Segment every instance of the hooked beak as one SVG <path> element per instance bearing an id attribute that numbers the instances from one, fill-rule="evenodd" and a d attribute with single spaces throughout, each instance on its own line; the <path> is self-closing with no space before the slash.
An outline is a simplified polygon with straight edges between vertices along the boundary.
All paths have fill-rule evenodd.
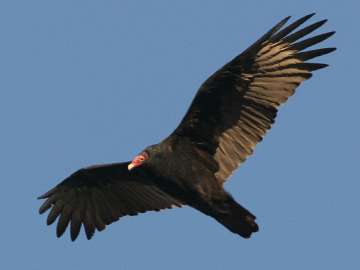
<path id="1" fill-rule="evenodd" d="M 128 166 L 128 170 L 130 171 L 136 166 L 132 163 L 130 163 Z"/>

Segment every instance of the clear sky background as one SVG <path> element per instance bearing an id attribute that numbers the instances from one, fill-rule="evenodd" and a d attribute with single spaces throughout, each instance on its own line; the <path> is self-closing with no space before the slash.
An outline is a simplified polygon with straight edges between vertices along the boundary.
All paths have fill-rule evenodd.
<path id="1" fill-rule="evenodd" d="M 359 113 L 359 5 L 357 1 L 102 1 L 1 0 L 0 5 L 0 175 L 1 182 L 0 197 L 0 269 L 7 269 L 212 269 L 360 269 L 359 160 L 360 140 Z M 61 240 L 55 237 L 55 227 L 46 227 L 45 216 L 38 216 L 40 202 L 35 198 L 52 187 L 75 170 L 91 164 L 129 160 L 147 145 L 156 143 L 170 133 L 182 118 L 200 84 L 213 72 L 248 46 L 277 22 L 289 14 L 297 18 L 312 12 L 318 12 L 311 22 L 325 18 L 330 20 L 319 32 L 336 30 L 337 34 L 322 45 L 339 47 L 336 52 L 317 60 L 329 64 L 330 68 L 316 72 L 315 76 L 300 87 L 296 95 L 281 109 L 275 126 L 256 149 L 255 154 L 233 176 L 226 186 L 236 199 L 256 214 L 261 231 L 248 241 L 230 232 L 211 219 L 189 208 L 177 209 L 122 219 L 88 241 L 83 235 L 73 244 L 68 233 Z"/>

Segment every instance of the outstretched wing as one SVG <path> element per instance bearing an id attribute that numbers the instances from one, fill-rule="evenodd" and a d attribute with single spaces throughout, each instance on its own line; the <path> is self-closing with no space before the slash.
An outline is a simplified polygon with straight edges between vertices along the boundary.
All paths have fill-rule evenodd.
<path id="1" fill-rule="evenodd" d="M 38 199 L 47 199 L 39 209 L 40 214 L 52 208 L 47 218 L 47 224 L 50 225 L 59 217 L 57 225 L 57 236 L 60 237 L 64 232 L 70 222 L 70 227 L 71 239 L 74 241 L 77 237 L 83 224 L 88 239 L 91 239 L 96 229 L 102 231 L 109 224 L 126 215 L 134 215 L 152 210 L 157 211 L 176 206 L 180 207 L 181 203 L 156 187 L 150 177 L 146 177 L 138 172 L 133 171 L 129 172 L 127 168 L 129 163 L 120 163 L 88 167 L 77 171 L 55 187 L 43 195 Z"/>
<path id="2" fill-rule="evenodd" d="M 312 71 L 326 67 L 326 64 L 308 63 L 307 60 L 332 52 L 336 48 L 325 48 L 306 51 L 302 51 L 330 37 L 335 32 L 329 32 L 298 41 L 324 24 L 326 20 L 319 21 L 291 34 L 298 27 L 315 14 L 310 14 L 283 28 L 290 17 L 285 18 L 240 55 L 235 58 L 211 76 L 200 88 L 183 120 L 173 134 L 181 138 L 186 137 L 196 144 L 197 148 L 208 154 L 219 165 L 215 175 L 219 182 L 223 183 L 231 174 L 253 151 L 256 144 L 261 141 L 266 132 L 270 129 L 276 116 L 278 106 L 286 101 L 294 92 L 300 83 L 312 76 Z"/>

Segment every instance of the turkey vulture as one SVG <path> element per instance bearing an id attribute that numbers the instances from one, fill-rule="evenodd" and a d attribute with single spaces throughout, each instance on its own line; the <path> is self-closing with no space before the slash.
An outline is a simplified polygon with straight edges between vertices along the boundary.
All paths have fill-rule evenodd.
<path id="1" fill-rule="evenodd" d="M 172 134 L 160 143 L 146 148 L 131 161 L 127 162 L 92 166 L 78 170 L 48 192 L 38 198 L 46 200 L 39 209 L 40 215 L 51 208 L 46 224 L 51 225 L 58 217 L 56 233 L 59 238 L 69 225 L 72 242 L 76 239 L 83 224 L 87 238 L 91 240 L 95 230 L 102 231 L 108 225 L 124 216 L 176 207 L 190 206 L 213 218 L 234 233 L 246 238 L 258 230 L 254 215 L 235 201 L 229 193 L 224 190 L 224 183 L 234 171 L 251 155 L 256 144 L 260 142 L 275 120 L 278 106 L 286 101 L 303 81 L 311 77 L 313 71 L 326 67 L 326 64 L 306 62 L 308 60 L 332 52 L 336 48 L 327 48 L 304 50 L 327 39 L 336 32 L 330 32 L 302 39 L 323 25 L 327 20 L 322 20 L 296 31 L 298 27 L 315 14 L 309 14 L 284 27 L 290 16 L 283 19 L 246 50 L 217 71 L 202 84 L 184 118 Z"/>

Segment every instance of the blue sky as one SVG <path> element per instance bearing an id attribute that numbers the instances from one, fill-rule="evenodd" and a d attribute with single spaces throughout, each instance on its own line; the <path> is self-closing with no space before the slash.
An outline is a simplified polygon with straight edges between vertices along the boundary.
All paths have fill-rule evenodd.
<path id="1" fill-rule="evenodd" d="M 0 156 L 2 187 L 0 191 L 1 228 L 0 233 L 1 269 L 145 269 L 358 269 L 360 265 L 358 253 L 360 238 L 358 151 L 360 130 L 359 124 L 358 47 L 360 40 L 357 26 L 359 4 L 354 1 L 267 1 L 74 1 L 2 0 L 0 4 L 0 121 L 1 125 Z M 177 209 L 122 219 L 88 241 L 81 235 L 77 242 L 71 243 L 68 233 L 61 239 L 55 238 L 55 228 L 45 226 L 45 217 L 36 213 L 41 202 L 34 199 L 77 169 L 92 164 L 128 160 L 146 146 L 158 142 L 176 127 L 201 83 L 213 72 L 248 46 L 283 17 L 292 15 L 296 18 L 315 11 L 317 15 L 312 21 L 329 18 L 322 31 L 336 30 L 337 34 L 322 45 L 339 47 L 336 52 L 320 59 L 332 67 L 317 72 L 311 80 L 304 83 L 293 98 L 281 108 L 276 124 L 256 150 L 254 155 L 236 172 L 226 186 L 236 199 L 257 215 L 260 231 L 251 240 L 245 240 L 229 232 L 211 219 L 189 208 Z"/>

